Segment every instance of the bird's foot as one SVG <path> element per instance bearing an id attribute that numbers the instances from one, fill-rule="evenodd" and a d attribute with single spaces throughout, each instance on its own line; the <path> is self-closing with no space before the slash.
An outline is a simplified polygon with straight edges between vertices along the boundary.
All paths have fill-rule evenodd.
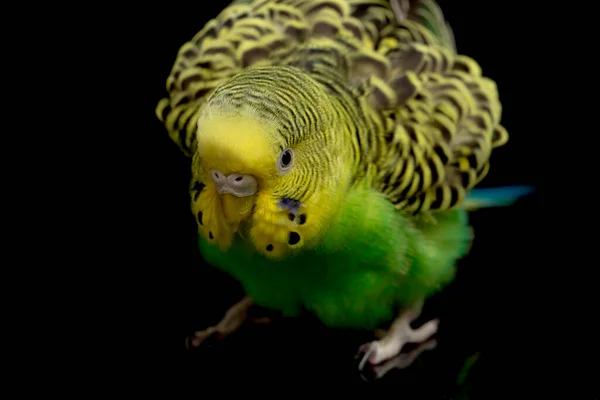
<path id="1" fill-rule="evenodd" d="M 265 317 L 249 319 L 248 314 L 249 309 L 254 305 L 253 301 L 250 297 L 246 297 L 229 309 L 226 313 L 224 317 L 219 323 L 204 330 L 198 331 L 186 338 L 186 348 L 191 349 L 199 347 L 203 343 L 212 338 L 217 340 L 221 340 L 226 337 L 237 331 L 247 322 L 262 324 L 270 322 L 270 318 Z"/>
<path id="2" fill-rule="evenodd" d="M 359 351 L 360 356 L 364 354 L 362 362 L 360 363 L 364 363 L 360 370 L 362 379 L 366 381 L 370 381 L 382 378 L 384 376 L 390 371 L 394 369 L 404 369 L 410 366 L 418 357 L 422 352 L 435 349 L 437 347 L 437 343 L 436 339 L 430 339 L 420 344 L 415 349 L 405 353 L 400 352 L 396 355 L 377 364 L 370 363 L 366 357 L 370 352 L 377 353 L 378 341 L 368 343 L 362 346 Z"/>
<path id="3" fill-rule="evenodd" d="M 375 379 L 380 378 L 394 368 L 404 369 L 411 365 L 414 361 L 423 351 L 433 349 L 437 346 L 436 340 L 431 338 L 437 331 L 439 323 L 437 319 L 432 320 L 425 323 L 418 328 L 414 329 L 409 324 L 415 320 L 420 312 L 420 306 L 412 310 L 407 311 L 399 315 L 397 319 L 393 322 L 389 330 L 378 340 L 365 344 L 359 348 L 357 358 L 361 358 L 359 365 L 359 369 L 364 378 L 368 376 Z M 409 343 L 418 344 L 417 348 L 407 353 L 401 353 L 404 346 Z"/>

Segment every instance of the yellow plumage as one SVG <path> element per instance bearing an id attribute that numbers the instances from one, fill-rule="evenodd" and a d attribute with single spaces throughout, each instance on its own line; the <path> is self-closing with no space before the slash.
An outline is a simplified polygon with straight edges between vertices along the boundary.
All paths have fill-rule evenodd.
<path id="1" fill-rule="evenodd" d="M 276 259 L 304 247 L 315 245 L 349 189 L 363 183 L 385 195 L 397 209 L 420 214 L 450 209 L 460 204 L 466 193 L 487 174 L 492 149 L 505 143 L 509 135 L 500 125 L 501 107 L 494 82 L 482 77 L 480 67 L 470 58 L 456 54 L 450 30 L 433 0 L 420 2 L 425 6 L 406 9 L 396 2 L 357 0 L 257 0 L 250 4 L 229 6 L 181 48 L 167 83 L 168 98 L 161 100 L 156 111 L 172 138 L 186 154 L 194 157 L 194 183 L 205 188 L 193 196 L 193 213 L 202 215 L 201 233 L 225 249 L 231 245 L 236 232 L 251 240 L 258 251 Z M 247 174 L 256 177 L 260 189 L 250 198 L 227 197 L 219 202 L 217 188 L 208 175 L 213 168 L 225 174 Z M 293 150 L 295 164 L 288 172 L 277 169 L 278 158 L 287 147 Z M 299 207 L 281 205 L 284 200 Z M 291 231 L 297 235 L 292 241 Z"/>

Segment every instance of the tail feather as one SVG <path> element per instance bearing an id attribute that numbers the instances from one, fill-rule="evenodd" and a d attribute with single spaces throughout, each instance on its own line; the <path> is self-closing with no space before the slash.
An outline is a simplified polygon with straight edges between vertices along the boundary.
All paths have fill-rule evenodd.
<path id="1" fill-rule="evenodd" d="M 501 207 L 509 206 L 521 198 L 522 198 L 535 192 L 535 187 L 524 185 L 516 185 L 514 186 L 509 186 L 493 188 L 484 188 L 471 190 L 463 202 L 463 207 L 470 211 L 476 210 L 480 208 Z"/>

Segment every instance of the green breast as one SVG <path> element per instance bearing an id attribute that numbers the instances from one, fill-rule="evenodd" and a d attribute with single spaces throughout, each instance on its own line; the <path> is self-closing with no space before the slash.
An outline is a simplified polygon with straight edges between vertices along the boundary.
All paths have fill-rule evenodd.
<path id="1" fill-rule="evenodd" d="M 408 302 L 416 301 L 434 291 L 451 278 L 455 260 L 466 251 L 466 245 L 441 248 L 432 248 L 431 234 L 424 238 L 421 230 L 417 230 L 412 222 L 392 207 L 384 197 L 370 190 L 355 190 L 350 193 L 346 202 L 319 247 L 281 261 L 272 261 L 257 253 L 247 244 L 238 239 L 229 251 L 223 253 L 215 246 L 200 238 L 200 249 L 207 262 L 227 272 L 240 281 L 247 293 L 260 305 L 280 310 L 287 316 L 296 316 L 302 308 L 312 311 L 329 327 L 373 328 L 393 318 L 397 307 Z M 450 229 L 450 237 L 462 238 L 459 242 L 464 242 L 465 218 L 453 218 L 457 221 Z"/>

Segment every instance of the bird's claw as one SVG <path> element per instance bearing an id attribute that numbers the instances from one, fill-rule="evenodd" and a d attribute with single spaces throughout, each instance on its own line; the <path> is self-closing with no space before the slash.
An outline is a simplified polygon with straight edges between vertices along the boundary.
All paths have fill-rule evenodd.
<path id="1" fill-rule="evenodd" d="M 186 337 L 185 345 L 186 349 L 191 350 L 200 347 L 204 343 L 210 343 L 221 340 L 225 335 L 213 326 L 201 331 L 196 331 L 193 335 Z"/>
<path id="2" fill-rule="evenodd" d="M 405 353 L 400 353 L 394 357 L 383 361 L 377 365 L 369 361 L 373 358 L 377 351 L 377 342 L 371 342 L 360 347 L 357 358 L 362 354 L 364 355 L 359 364 L 360 377 L 365 381 L 373 381 L 381 378 L 394 369 L 405 369 L 412 365 L 417 358 L 425 351 L 437 348 L 437 339 L 431 339 L 423 343 L 413 350 Z"/>
<path id="3" fill-rule="evenodd" d="M 413 329 L 410 325 L 420 314 L 423 305 L 418 303 L 414 306 L 402 312 L 393 322 L 387 332 L 380 331 L 376 333 L 379 339 L 366 344 L 360 347 L 356 358 L 361 357 L 358 368 L 363 378 L 378 379 L 394 368 L 403 369 L 411 365 L 422 352 L 436 347 L 437 342 L 431 338 L 438 331 L 439 319 L 434 319 L 422 324 L 419 328 Z M 418 344 L 416 349 L 407 353 L 401 353 L 404 346 L 409 343 Z"/>
<path id="4" fill-rule="evenodd" d="M 250 323 L 255 324 L 268 324 L 272 318 L 263 316 L 251 317 L 248 314 L 249 310 L 253 305 L 253 301 L 250 297 L 246 297 L 237 303 L 228 310 L 223 318 L 219 323 L 204 330 L 195 332 L 194 334 L 186 338 L 186 349 L 192 349 L 200 347 L 204 343 L 208 342 L 209 344 L 217 342 L 238 331 L 245 325 Z"/>
<path id="5" fill-rule="evenodd" d="M 362 345 L 359 349 L 354 359 L 361 359 L 358 366 L 359 371 L 362 371 L 367 363 L 371 364 L 370 360 L 376 355 L 377 349 L 377 341 L 373 341 Z"/>

